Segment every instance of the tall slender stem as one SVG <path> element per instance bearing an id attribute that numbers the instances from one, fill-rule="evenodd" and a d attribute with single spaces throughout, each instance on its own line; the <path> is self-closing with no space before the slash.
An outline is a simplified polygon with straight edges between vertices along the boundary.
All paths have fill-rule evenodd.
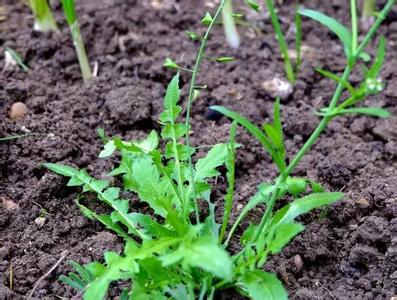
<path id="1" fill-rule="evenodd" d="M 352 54 L 355 55 L 356 53 L 358 41 L 358 30 L 357 13 L 356 0 L 351 0 L 350 3 L 351 12 L 351 16 L 352 38 Z"/>
<path id="2" fill-rule="evenodd" d="M 205 48 L 211 32 L 217 20 L 221 14 L 223 8 L 227 0 L 222 0 L 211 22 L 208 27 L 206 32 L 203 38 L 199 49 L 196 58 L 195 66 L 194 66 L 191 79 L 188 100 L 187 104 L 186 117 L 186 121 L 185 123 L 187 128 L 188 128 L 185 139 L 186 141 L 186 147 L 190 145 L 189 131 L 191 108 L 193 103 L 194 97 L 194 92 L 197 75 L 199 71 L 203 57 L 204 57 Z M 189 155 L 189 166 L 193 193 L 195 210 L 196 218 L 196 222 L 199 223 L 199 213 L 198 204 L 196 199 L 194 181 L 194 170 L 191 157 Z"/>

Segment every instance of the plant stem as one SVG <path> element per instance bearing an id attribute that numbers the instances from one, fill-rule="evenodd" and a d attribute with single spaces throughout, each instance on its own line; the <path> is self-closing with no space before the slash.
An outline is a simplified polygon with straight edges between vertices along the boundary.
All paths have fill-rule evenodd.
<path id="1" fill-rule="evenodd" d="M 92 78 L 92 74 L 83 40 L 80 31 L 79 25 L 77 19 L 70 27 L 71 32 L 73 40 L 79 63 L 82 75 L 84 82 L 86 82 L 90 79 Z"/>
<path id="2" fill-rule="evenodd" d="M 282 56 L 284 60 L 284 66 L 287 78 L 290 83 L 293 84 L 295 83 L 295 76 L 293 68 L 289 56 L 287 43 L 286 43 L 284 35 L 282 31 L 281 26 L 279 21 L 273 4 L 273 0 L 265 0 L 265 3 L 270 13 L 272 25 L 274 29 L 279 46 Z"/>
<path id="3" fill-rule="evenodd" d="M 226 38 L 229 45 L 233 48 L 238 48 L 240 44 L 240 40 L 234 19 L 233 14 L 233 9 L 232 0 L 227 0 L 225 4 L 224 8 L 222 11 L 223 26 L 224 28 Z"/>
<path id="4" fill-rule="evenodd" d="M 224 210 L 222 225 L 219 236 L 219 243 L 222 243 L 224 237 L 226 232 L 227 225 L 229 221 L 232 209 L 233 200 L 235 185 L 235 159 L 236 155 L 235 150 L 235 139 L 236 131 L 238 123 L 234 121 L 231 126 L 230 133 L 230 138 L 228 146 L 228 152 L 229 150 L 227 166 L 228 171 L 227 176 L 228 185 L 227 192 L 224 199 L 225 199 Z M 229 242 L 227 238 L 225 245 Z"/>
<path id="5" fill-rule="evenodd" d="M 350 3 L 351 12 L 351 16 L 352 38 L 352 54 L 355 55 L 357 49 L 358 39 L 358 30 L 357 13 L 356 0 L 351 0 Z"/>
<path id="6" fill-rule="evenodd" d="M 186 120 L 185 124 L 188 129 L 185 138 L 186 146 L 190 146 L 189 130 L 190 126 L 190 120 L 191 108 L 193 103 L 194 97 L 194 90 L 196 85 L 196 81 L 197 75 L 199 71 L 204 54 L 206 45 L 211 32 L 227 1 L 228 0 L 222 0 L 211 22 L 208 26 L 207 30 L 203 38 L 199 49 L 197 54 L 194 68 L 192 74 L 189 91 L 186 114 Z M 195 193 L 194 178 L 194 170 L 191 157 L 189 155 L 189 165 L 194 201 L 195 210 L 196 218 L 196 222 L 199 223 L 199 212 L 198 205 Z"/>

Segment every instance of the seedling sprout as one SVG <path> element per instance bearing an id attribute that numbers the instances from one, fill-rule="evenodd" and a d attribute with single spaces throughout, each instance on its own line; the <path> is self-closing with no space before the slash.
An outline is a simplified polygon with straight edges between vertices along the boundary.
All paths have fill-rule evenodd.
<path id="1" fill-rule="evenodd" d="M 225 5 L 222 12 L 222 17 L 223 23 L 226 39 L 230 47 L 234 48 L 238 48 L 240 44 L 240 38 L 237 29 L 235 21 L 234 22 L 233 7 L 232 0 L 228 0 Z"/>

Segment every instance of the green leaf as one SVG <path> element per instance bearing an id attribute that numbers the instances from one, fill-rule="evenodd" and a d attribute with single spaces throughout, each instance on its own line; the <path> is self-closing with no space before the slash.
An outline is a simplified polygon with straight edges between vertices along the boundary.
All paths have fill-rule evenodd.
<path id="1" fill-rule="evenodd" d="M 305 227 L 302 224 L 298 223 L 284 223 L 277 226 L 276 227 L 274 233 L 274 237 L 273 239 L 268 246 L 268 250 L 270 250 L 272 254 L 275 254 L 279 252 L 298 234 L 303 231 Z"/>
<path id="2" fill-rule="evenodd" d="M 216 61 L 221 63 L 225 63 L 229 62 L 234 61 L 234 57 L 230 57 L 226 56 L 227 57 L 220 57 L 216 58 Z"/>
<path id="3" fill-rule="evenodd" d="M 343 193 L 337 192 L 326 192 L 322 193 L 314 193 L 293 201 L 293 202 L 285 206 L 278 211 L 276 213 L 272 219 L 272 224 L 277 225 L 275 224 L 291 223 L 297 217 L 301 215 L 309 212 L 314 209 L 325 205 L 329 205 L 339 200 L 343 197 Z"/>
<path id="4" fill-rule="evenodd" d="M 99 158 L 103 158 L 108 157 L 112 155 L 116 149 L 116 148 L 115 144 L 113 140 L 109 140 L 104 146 L 104 150 L 101 151 L 99 155 Z"/>
<path id="5" fill-rule="evenodd" d="M 260 8 L 260 6 L 256 0 L 246 0 L 246 4 L 252 9 L 257 12 L 259 12 Z"/>
<path id="6" fill-rule="evenodd" d="M 190 31 L 186 31 L 187 36 L 188 35 L 190 39 L 195 40 L 201 39 L 201 36 L 198 34 L 194 32 Z"/>
<path id="7" fill-rule="evenodd" d="M 159 142 L 159 137 L 156 131 L 154 130 L 153 129 L 145 139 L 139 142 L 135 142 L 134 145 L 135 145 L 139 148 L 145 153 L 149 153 L 153 151 L 158 148 Z"/>
<path id="8" fill-rule="evenodd" d="M 163 66 L 171 69 L 178 69 L 180 68 L 171 58 L 167 57 L 164 62 Z"/>
<path id="9" fill-rule="evenodd" d="M 203 19 L 201 20 L 202 24 L 207 25 L 205 26 L 209 26 L 213 21 L 213 19 L 209 12 L 206 12 L 206 13 Z"/>
<path id="10" fill-rule="evenodd" d="M 277 152 L 273 147 L 268 139 L 264 133 L 256 126 L 248 120 L 239 114 L 235 112 L 231 111 L 224 107 L 220 106 L 211 106 L 210 109 L 218 112 L 236 121 L 241 125 L 261 143 L 264 148 L 272 157 L 277 165 L 282 169 L 283 167 L 282 159 Z"/>
<path id="11" fill-rule="evenodd" d="M 72 26 L 76 21 L 77 20 L 75 7 L 74 0 L 61 0 L 65 16 L 69 26 Z"/>
<path id="12" fill-rule="evenodd" d="M 292 177 L 288 177 L 286 182 L 288 189 L 289 193 L 293 196 L 296 197 L 300 194 L 304 192 L 306 190 L 307 184 L 306 180 L 302 178 Z"/>
<path id="13" fill-rule="evenodd" d="M 227 144 L 217 144 L 212 148 L 204 158 L 199 159 L 195 165 L 195 181 L 199 181 L 206 178 L 210 178 L 219 175 L 219 172 L 215 169 L 225 163 L 225 161 L 228 154 L 228 148 Z"/>
<path id="14" fill-rule="evenodd" d="M 229 281 L 232 279 L 233 269 L 233 263 L 227 252 L 217 244 L 217 241 L 212 238 L 203 237 L 193 242 L 182 243 L 178 249 L 174 253 L 159 257 L 165 267 L 166 266 L 177 262 L 182 259 L 182 264 L 187 266 L 198 267 L 213 274 L 218 277 Z"/>
<path id="15" fill-rule="evenodd" d="M 336 34 L 343 44 L 345 49 L 346 54 L 349 59 L 352 57 L 351 48 L 352 50 L 352 35 L 350 31 L 346 27 L 336 20 L 320 12 L 313 10 L 309 9 L 299 8 L 297 12 L 301 15 L 311 18 L 325 26 L 331 31 Z"/>
<path id="16" fill-rule="evenodd" d="M 59 280 L 75 289 L 80 291 L 84 290 L 84 289 L 86 285 L 80 280 L 74 280 L 77 278 L 72 275 L 73 274 L 76 276 L 77 276 L 76 274 L 72 273 L 69 273 L 68 276 L 61 275 L 59 278 Z"/>
<path id="17" fill-rule="evenodd" d="M 340 114 L 351 114 L 349 113 L 356 114 L 362 114 L 377 117 L 383 118 L 387 118 L 391 116 L 391 113 L 389 112 L 385 109 L 377 107 L 357 107 L 355 108 L 350 108 L 344 109 L 339 111 Z"/>
<path id="18" fill-rule="evenodd" d="M 265 272 L 258 270 L 254 270 L 243 275 L 239 280 L 237 284 L 251 299 L 256 300 L 287 300 L 288 298 L 287 293 L 279 279 L 273 274 Z"/>
<path id="19" fill-rule="evenodd" d="M 164 100 L 164 111 L 162 115 L 161 120 L 164 122 L 168 122 L 173 123 L 176 119 L 177 118 L 180 111 L 178 113 L 175 109 L 179 100 L 180 96 L 179 83 L 179 73 L 173 77 L 173 78 L 167 88 L 166 94 Z"/>
<path id="20" fill-rule="evenodd" d="M 61 164 L 46 163 L 42 165 L 52 171 L 60 175 L 68 177 L 73 177 L 79 174 L 80 172 L 79 170 L 69 166 Z"/>

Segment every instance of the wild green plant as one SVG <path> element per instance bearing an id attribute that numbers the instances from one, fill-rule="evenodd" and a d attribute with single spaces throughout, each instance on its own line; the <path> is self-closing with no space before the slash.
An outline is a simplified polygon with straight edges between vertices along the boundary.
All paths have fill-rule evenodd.
<path id="1" fill-rule="evenodd" d="M 301 61 L 301 42 L 302 34 L 300 14 L 296 13 L 295 16 L 295 28 L 296 32 L 295 41 L 295 47 L 297 58 L 294 66 L 291 60 L 287 43 L 286 42 L 277 13 L 272 0 L 264 0 L 266 6 L 270 14 L 272 24 L 276 37 L 284 63 L 284 68 L 286 75 L 288 81 L 292 84 L 295 84 L 297 75 Z"/>
<path id="2" fill-rule="evenodd" d="M 82 75 L 84 82 L 86 82 L 92 78 L 92 74 L 89 62 L 83 40 L 81 35 L 80 28 L 77 18 L 74 0 L 61 0 L 65 16 L 71 32 L 74 45 L 77 55 Z"/>
<path id="3" fill-rule="evenodd" d="M 227 42 L 232 48 L 238 48 L 240 44 L 240 39 L 234 19 L 233 6 L 232 0 L 228 0 L 225 5 L 222 11 L 222 15 L 223 25 Z"/>
<path id="4" fill-rule="evenodd" d="M 34 29 L 38 31 L 46 32 L 53 31 L 58 31 L 58 28 L 47 0 L 29 0 L 29 2 L 28 3 L 35 17 Z"/>
<path id="5" fill-rule="evenodd" d="M 61 279 L 84 294 L 84 299 L 97 300 L 105 297 L 111 283 L 122 280 L 130 282 L 130 286 L 121 293 L 120 299 L 214 299 L 216 290 L 234 288 L 243 295 L 255 299 L 287 299 L 287 293 L 281 282 L 274 274 L 262 270 L 269 256 L 279 253 L 304 227 L 296 218 L 316 208 L 334 203 L 344 196 L 338 192 L 325 192 L 319 184 L 307 179 L 290 176 L 297 164 L 318 138 L 330 121 L 337 116 L 352 112 L 361 113 L 357 104 L 369 95 L 381 90 L 373 87 L 371 79 L 377 78 L 383 61 L 385 43 L 381 41 L 374 63 L 365 70 L 363 83 L 366 87 L 364 95 L 360 87 L 354 88 L 348 81 L 349 75 L 360 59 L 361 54 L 381 23 L 379 18 L 363 40 L 353 52 L 352 38 L 341 41 L 350 49 L 344 52 L 350 55 L 344 75 L 337 79 L 337 88 L 329 106 L 319 112 L 323 118 L 316 130 L 291 162 L 287 165 L 281 118 L 281 107 L 279 99 L 275 102 L 272 123 L 259 128 L 240 115 L 222 107 L 212 107 L 232 119 L 229 142 L 214 145 L 203 158 L 195 159 L 195 149 L 190 144 L 190 112 L 193 100 L 197 97 L 196 79 L 211 31 L 225 4 L 223 0 L 214 16 L 209 15 L 208 28 L 199 48 L 190 83 L 185 124 L 178 121 L 182 110 L 180 104 L 179 75 L 174 76 L 167 89 L 164 101 L 164 110 L 160 117 L 162 128 L 160 137 L 154 130 L 142 141 L 124 141 L 117 137 L 110 138 L 99 132 L 105 146 L 99 157 L 109 157 L 117 151 L 120 155 L 120 164 L 107 175 L 122 178 L 124 187 L 110 187 L 110 180 L 92 178 L 86 171 L 59 164 L 44 164 L 50 170 L 70 178 L 67 186 L 81 186 L 83 193 L 95 193 L 98 199 L 113 210 L 110 214 L 100 214 L 88 208 L 82 195 L 75 201 L 85 216 L 100 223 L 125 240 L 124 253 L 105 252 L 104 263 L 93 262 L 84 266 L 72 261 L 74 271 Z M 235 141 L 237 125 L 242 126 L 258 139 L 269 154 L 280 171 L 280 176 L 273 182 L 260 184 L 257 191 L 228 230 L 235 188 L 235 162 L 238 145 Z M 219 219 L 215 216 L 216 206 L 211 200 L 211 191 L 214 185 L 212 179 L 220 175 L 218 167 L 226 165 L 226 176 L 228 184 L 223 206 L 216 209 L 223 212 Z M 235 233 L 239 224 L 249 211 L 262 204 L 267 206 L 259 223 L 249 225 L 239 240 Z M 300 14 L 316 19 L 320 16 L 326 17 L 323 23 L 340 37 L 348 30 L 337 21 L 311 10 L 301 10 Z M 150 210 L 145 214 L 134 209 L 127 198 L 129 193 L 135 193 Z M 355 91 L 344 102 L 344 107 L 337 106 L 344 90 Z M 281 208 L 276 207 L 277 200 L 288 195 L 293 200 Z M 380 16 L 384 18 L 394 1 L 389 0 Z M 229 248 L 232 239 L 239 247 L 239 252 L 232 252 Z M 366 113 L 377 115 L 374 111 L 367 107 Z"/>

